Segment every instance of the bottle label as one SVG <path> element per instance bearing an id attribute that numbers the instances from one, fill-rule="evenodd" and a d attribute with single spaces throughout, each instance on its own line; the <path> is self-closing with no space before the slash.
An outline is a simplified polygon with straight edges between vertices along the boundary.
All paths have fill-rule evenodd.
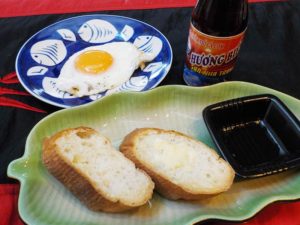
<path id="1" fill-rule="evenodd" d="M 237 35 L 228 37 L 218 37 L 207 35 L 199 31 L 191 24 L 190 28 L 189 35 L 187 50 L 186 66 L 191 72 L 200 74 L 208 78 L 219 78 L 224 76 L 233 70 L 241 44 L 242 43 L 245 31 Z"/>

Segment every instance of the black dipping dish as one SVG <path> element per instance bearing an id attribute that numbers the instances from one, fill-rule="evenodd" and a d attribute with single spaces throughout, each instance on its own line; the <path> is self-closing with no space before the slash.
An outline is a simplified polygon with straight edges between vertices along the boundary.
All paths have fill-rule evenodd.
<path id="1" fill-rule="evenodd" d="M 204 121 L 217 147 L 222 155 L 231 165 L 238 176 L 245 178 L 250 178 L 267 175 L 283 171 L 300 166 L 300 122 L 282 102 L 280 99 L 273 95 L 265 94 L 234 99 L 214 104 L 205 108 L 203 112 Z"/>

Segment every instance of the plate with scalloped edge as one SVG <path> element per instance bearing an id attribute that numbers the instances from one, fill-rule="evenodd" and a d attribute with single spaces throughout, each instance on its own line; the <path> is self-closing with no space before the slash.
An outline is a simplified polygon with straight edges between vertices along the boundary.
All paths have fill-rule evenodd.
<path id="1" fill-rule="evenodd" d="M 299 119 L 300 115 L 299 100 L 287 95 L 265 87 L 243 82 L 226 82 L 219 84 L 201 88 L 182 86 L 163 86 L 149 91 L 137 93 L 126 92 L 114 94 L 97 101 L 84 105 L 68 109 L 61 110 L 50 115 L 39 122 L 31 131 L 26 141 L 25 152 L 21 158 L 11 162 L 8 168 L 8 176 L 18 179 L 21 184 L 19 199 L 19 211 L 22 218 L 26 223 L 33 225 L 53 224 L 92 225 L 116 225 L 121 224 L 148 225 L 191 224 L 208 219 L 217 219 L 235 221 L 240 221 L 251 217 L 267 205 L 275 201 L 286 200 L 292 200 L 300 198 L 300 170 L 291 170 L 274 175 L 253 179 L 235 181 L 230 190 L 209 199 L 198 201 L 170 201 L 155 193 L 150 203 L 130 212 L 113 214 L 90 211 L 53 177 L 42 164 L 41 157 L 42 142 L 44 138 L 64 128 L 80 126 L 90 126 L 111 139 L 113 145 L 117 148 L 125 135 L 134 129 L 140 127 L 155 127 L 180 131 L 202 141 L 214 149 L 216 148 L 207 130 L 202 117 L 202 110 L 208 105 L 230 99 L 249 95 L 269 93 L 275 95 L 281 99 Z"/>

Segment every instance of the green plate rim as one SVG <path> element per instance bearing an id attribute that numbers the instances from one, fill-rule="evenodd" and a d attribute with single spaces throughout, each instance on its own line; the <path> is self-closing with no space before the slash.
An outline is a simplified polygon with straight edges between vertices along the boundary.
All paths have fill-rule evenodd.
<path id="1" fill-rule="evenodd" d="M 28 155 L 28 141 L 42 123 L 61 113 L 72 110 L 79 110 L 86 109 L 93 106 L 97 104 L 101 104 L 105 101 L 109 101 L 114 98 L 116 98 L 121 95 L 134 97 L 135 96 L 144 96 L 146 99 L 148 95 L 156 94 L 156 92 L 163 91 L 171 91 L 178 90 L 176 91 L 195 92 L 200 92 L 204 90 L 216 87 L 223 86 L 247 86 L 248 88 L 259 89 L 265 91 L 266 93 L 273 94 L 279 96 L 283 98 L 288 98 L 293 101 L 299 102 L 300 105 L 300 100 L 294 97 L 273 89 L 259 85 L 247 82 L 239 81 L 226 81 L 228 82 L 219 83 L 214 85 L 202 87 L 193 87 L 182 85 L 170 85 L 160 86 L 150 90 L 142 92 L 126 92 L 116 93 L 112 95 L 108 96 L 96 101 L 91 102 L 87 104 L 65 109 L 61 109 L 55 112 L 50 114 L 42 119 L 33 127 L 28 136 L 26 140 L 25 149 L 23 156 L 10 162 L 7 171 L 7 176 L 16 179 L 20 182 L 20 190 L 18 202 L 18 207 L 19 213 L 21 217 L 26 223 L 30 224 L 31 220 L 24 211 L 23 206 L 24 204 L 22 196 L 25 195 L 24 191 L 24 187 L 26 184 L 26 179 L 22 175 L 15 171 L 19 163 L 26 159 Z M 300 199 L 300 189 L 298 194 L 287 194 L 276 196 L 266 197 L 258 202 L 260 203 L 248 209 L 247 213 L 240 215 L 236 215 L 230 216 L 211 213 L 211 214 L 200 215 L 196 216 L 184 225 L 189 225 L 206 220 L 213 219 L 221 220 L 226 221 L 243 221 L 251 218 L 267 206 L 275 202 L 282 201 L 287 201 Z"/>

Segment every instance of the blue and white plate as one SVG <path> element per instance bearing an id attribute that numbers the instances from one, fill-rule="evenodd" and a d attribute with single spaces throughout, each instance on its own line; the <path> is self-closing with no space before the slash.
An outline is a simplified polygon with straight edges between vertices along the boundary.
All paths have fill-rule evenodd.
<path id="1" fill-rule="evenodd" d="M 43 101 L 53 105 L 65 108 L 84 104 L 116 92 L 127 91 L 144 91 L 156 87 L 168 73 L 172 62 L 172 50 L 168 41 L 164 35 L 152 26 L 140 21 L 121 16 L 96 14 L 70 18 L 53 24 L 45 28 L 34 35 L 22 46 L 17 56 L 16 63 L 16 71 L 19 79 L 24 88 L 34 96 Z M 145 52 L 150 52 L 156 56 L 143 70 L 137 69 L 128 81 L 117 87 L 111 90 L 94 95 L 82 97 L 77 97 L 60 90 L 56 86 L 56 80 L 60 73 L 61 68 L 70 56 L 79 51 L 89 46 L 100 45 L 111 42 L 123 42 L 121 41 L 131 42 L 141 50 Z"/>

